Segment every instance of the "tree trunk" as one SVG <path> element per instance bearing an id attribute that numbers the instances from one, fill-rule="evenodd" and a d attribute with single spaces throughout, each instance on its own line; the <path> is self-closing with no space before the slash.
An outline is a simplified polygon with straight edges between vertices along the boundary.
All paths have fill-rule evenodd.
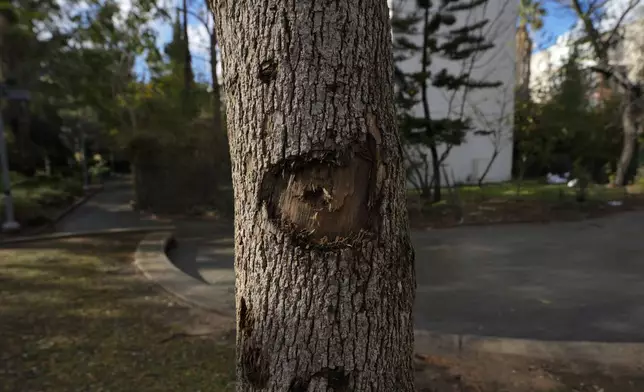
<path id="1" fill-rule="evenodd" d="M 479 178 L 478 181 L 478 187 L 482 187 L 484 183 L 484 181 L 488 174 L 491 168 L 494 163 L 500 152 L 498 148 L 495 148 L 495 149 L 482 174 Z"/>
<path id="2" fill-rule="evenodd" d="M 638 117 L 642 114 L 638 113 L 637 102 L 629 102 L 622 115 L 623 137 L 622 153 L 618 162 L 616 173 L 613 185 L 618 187 L 627 185 L 625 179 L 628 170 L 636 148 L 638 133 Z"/>
<path id="3" fill-rule="evenodd" d="M 530 85 L 529 87 L 531 68 L 530 70 L 531 64 L 532 41 L 529 35 L 526 25 L 522 25 L 517 29 L 516 38 L 516 54 L 517 58 L 516 63 L 516 98 L 519 103 L 526 103 L 530 98 Z"/>
<path id="4" fill-rule="evenodd" d="M 189 102 L 191 97 L 192 81 L 192 72 L 191 55 L 189 46 L 188 23 L 188 16 L 187 0 L 183 0 L 183 27 L 182 25 L 184 40 L 184 76 L 184 103 L 187 109 L 189 106 Z"/>
<path id="5" fill-rule="evenodd" d="M 237 329 L 237 391 L 387 391 L 413 392 L 412 354 L 413 350 L 412 308 L 415 286 L 412 248 L 408 232 L 404 172 L 393 104 L 391 39 L 387 4 L 384 0 L 342 1 L 328 3 L 274 0 L 263 6 L 232 0 L 213 0 L 223 64 L 235 199 L 235 250 Z"/>
<path id="6" fill-rule="evenodd" d="M 439 158 L 437 148 L 433 143 L 430 148 L 432 159 L 433 181 L 433 194 L 432 200 L 435 204 L 442 200 L 442 192 L 441 183 L 442 185 L 441 176 L 441 161 Z"/>

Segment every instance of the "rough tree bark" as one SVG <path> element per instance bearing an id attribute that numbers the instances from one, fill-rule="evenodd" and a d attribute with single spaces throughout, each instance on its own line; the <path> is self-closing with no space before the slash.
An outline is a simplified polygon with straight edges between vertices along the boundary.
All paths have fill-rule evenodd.
<path id="1" fill-rule="evenodd" d="M 631 97 L 635 94 L 628 92 L 627 105 L 622 114 L 623 140 L 622 152 L 619 159 L 613 184 L 616 186 L 627 186 L 626 175 L 636 150 L 637 140 L 638 136 L 642 133 L 642 122 L 641 97 Z"/>
<path id="2" fill-rule="evenodd" d="M 413 343 L 412 307 L 415 287 L 412 247 L 409 240 L 402 153 L 394 116 L 392 80 L 393 66 L 388 8 L 385 0 L 325 1 L 265 0 L 260 3 L 234 0 L 212 0 L 222 58 L 235 199 L 235 251 L 237 323 L 237 391 L 413 391 L 412 359 Z"/>

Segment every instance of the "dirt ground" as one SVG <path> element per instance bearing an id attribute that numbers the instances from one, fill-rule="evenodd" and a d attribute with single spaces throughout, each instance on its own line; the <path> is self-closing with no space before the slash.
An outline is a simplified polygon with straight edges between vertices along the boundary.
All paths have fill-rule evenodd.
<path id="1" fill-rule="evenodd" d="M 424 356 L 416 355 L 415 362 L 417 392 L 639 392 L 644 391 L 644 375 L 632 375 L 616 369 L 608 371 L 601 371 L 576 364 L 550 363 L 505 355 L 477 355 L 473 357 L 461 356 L 457 357 L 445 356 Z"/>
<path id="2" fill-rule="evenodd" d="M 610 205 L 603 201 L 590 201 L 579 203 L 570 200 L 564 201 L 549 201 L 529 199 L 520 200 L 502 199 L 494 199 L 472 202 L 465 202 L 459 207 L 448 204 L 442 204 L 430 207 L 420 207 L 412 201 L 408 202 L 410 210 L 410 223 L 413 228 L 420 229 L 431 228 L 435 229 L 446 228 L 464 225 L 484 225 L 510 223 L 548 222 L 559 221 L 571 221 L 602 217 L 607 215 L 637 210 L 644 208 L 644 197 L 639 196 L 621 200 L 619 205 Z"/>

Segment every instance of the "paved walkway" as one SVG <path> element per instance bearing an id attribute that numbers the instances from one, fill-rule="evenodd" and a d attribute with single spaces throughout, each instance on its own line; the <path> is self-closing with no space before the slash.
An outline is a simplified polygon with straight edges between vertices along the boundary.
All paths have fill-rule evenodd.
<path id="1" fill-rule="evenodd" d="M 591 221 L 535 225 L 508 225 L 484 227 L 471 227 L 411 233 L 416 250 L 417 294 L 415 313 L 417 327 L 438 332 L 549 340 L 577 340 L 616 342 L 644 342 L 644 243 L 641 238 L 644 227 L 644 212 L 636 212 Z M 179 237 L 179 246 L 169 256 L 181 268 L 211 284 L 234 286 L 233 259 L 233 234 L 199 242 L 191 242 L 185 248 Z"/>
<path id="2" fill-rule="evenodd" d="M 412 232 L 412 239 L 415 246 L 418 289 L 415 313 L 417 327 L 438 332 L 552 340 L 627 341 L 644 341 L 644 244 L 642 237 L 644 226 L 644 212 L 633 212 L 591 221 L 532 225 L 509 225 Z M 129 225 L 176 224 L 178 245 L 168 256 L 187 274 L 210 283 L 234 288 L 232 227 L 210 222 L 156 220 L 152 217 L 135 213 L 128 206 L 133 193 L 127 186 L 108 188 L 69 217 L 61 226 L 66 229 L 97 229 L 101 226 L 122 227 Z"/>
<path id="3" fill-rule="evenodd" d="M 74 232 L 121 228 L 157 226 L 172 223 L 168 220 L 159 219 L 149 214 L 134 212 L 129 202 L 134 199 L 131 182 L 127 180 L 114 180 L 106 183 L 104 190 L 98 193 L 61 221 L 57 223 L 55 229 L 60 232 Z"/>
<path id="4" fill-rule="evenodd" d="M 156 226 L 172 225 L 176 227 L 176 236 L 180 239 L 181 247 L 170 251 L 173 261 L 180 265 L 183 271 L 198 279 L 203 280 L 195 264 L 196 253 L 198 245 L 223 235 L 232 236 L 232 228 L 230 224 L 206 220 L 161 218 L 147 213 L 141 213 L 133 210 L 130 203 L 134 198 L 134 194 L 131 181 L 126 179 L 108 182 L 104 189 L 57 224 L 55 228 L 57 232 L 75 232 L 127 228 L 142 228 Z"/>

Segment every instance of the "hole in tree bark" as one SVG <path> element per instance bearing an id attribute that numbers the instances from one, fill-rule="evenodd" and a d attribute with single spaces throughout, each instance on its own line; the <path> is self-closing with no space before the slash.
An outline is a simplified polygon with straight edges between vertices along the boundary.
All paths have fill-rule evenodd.
<path id="1" fill-rule="evenodd" d="M 258 389 L 264 389 L 268 384 L 270 377 L 268 370 L 268 362 L 264 354 L 261 349 L 250 344 L 245 344 L 243 349 L 242 362 L 242 373 L 244 378 L 254 387 Z"/>
<path id="2" fill-rule="evenodd" d="M 321 378 L 326 379 L 328 388 L 332 391 L 337 392 L 347 392 L 350 384 L 350 376 L 344 370 L 344 368 L 324 368 L 317 372 L 316 372 L 307 378 L 297 377 L 292 380 L 288 392 L 306 392 L 308 389 L 311 382 L 314 378 Z"/>
<path id="3" fill-rule="evenodd" d="M 310 381 L 308 382 L 300 378 L 294 378 L 292 381 L 290 386 L 288 392 L 307 392 Z"/>
<path id="4" fill-rule="evenodd" d="M 343 368 L 335 368 L 333 369 L 329 369 L 326 378 L 327 376 L 328 385 L 333 391 L 338 392 L 343 392 L 348 390 L 349 384 L 349 375 L 345 372 Z"/>
<path id="5" fill-rule="evenodd" d="M 252 324 L 253 324 L 252 316 L 251 316 L 245 300 L 243 297 L 240 302 L 239 321 L 239 329 L 241 333 L 245 336 L 250 336 L 253 328 Z"/>
<path id="6" fill-rule="evenodd" d="M 263 83 L 269 83 L 277 77 L 277 62 L 273 59 L 268 59 L 259 64 L 258 77 Z"/>
<path id="7" fill-rule="evenodd" d="M 323 188 L 319 187 L 316 187 L 316 188 L 304 191 L 303 198 L 305 200 L 308 202 L 314 203 L 322 198 L 323 194 Z"/>

